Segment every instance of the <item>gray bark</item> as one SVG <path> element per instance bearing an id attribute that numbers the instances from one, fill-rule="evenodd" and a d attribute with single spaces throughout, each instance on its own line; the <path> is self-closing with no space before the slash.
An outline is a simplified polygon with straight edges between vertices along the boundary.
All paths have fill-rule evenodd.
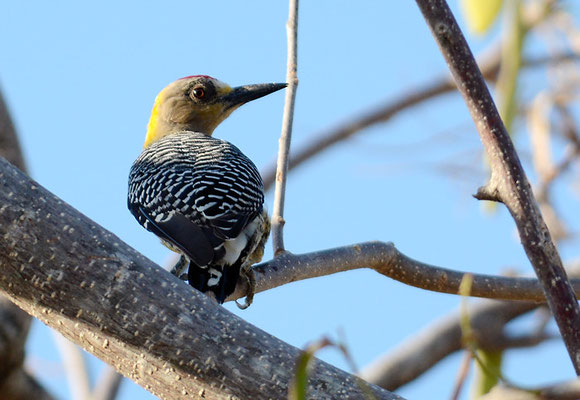
<path id="1" fill-rule="evenodd" d="M 0 160 L 0 290 L 19 306 L 159 397 L 167 399 L 190 399 L 194 397 L 214 399 L 279 399 L 287 396 L 296 358 L 300 351 L 253 326 L 219 306 L 129 247 L 118 238 L 54 196 L 4 160 Z M 364 398 L 355 377 L 318 360 L 312 371 L 308 393 L 311 398 Z M 377 399 L 401 399 L 379 387 L 371 386 Z"/>
<path id="2" fill-rule="evenodd" d="M 23 369 L 23 363 L 25 355 L 24 348 L 31 322 L 30 316 L 15 305 L 8 299 L 0 295 L 0 398 L 6 400 L 48 399 L 52 398 L 38 382 Z M 0 157 L 4 157 L 19 169 L 26 172 L 26 167 L 15 128 L 4 100 L 0 93 Z"/>

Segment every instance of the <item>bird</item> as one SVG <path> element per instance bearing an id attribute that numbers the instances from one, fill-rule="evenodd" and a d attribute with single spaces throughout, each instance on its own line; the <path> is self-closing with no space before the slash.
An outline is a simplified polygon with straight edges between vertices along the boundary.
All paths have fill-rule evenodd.
<path id="1" fill-rule="evenodd" d="M 270 229 L 270 221 L 264 206 L 264 190 L 261 176 L 254 163 L 232 143 L 211 136 L 216 127 L 241 105 L 285 88 L 287 83 L 256 84 L 232 87 L 208 75 L 193 75 L 179 79 L 165 87 L 156 97 L 147 129 L 143 151 L 132 165 L 129 174 L 128 197 L 127 204 L 131 213 L 144 228 L 158 236 L 168 248 L 180 254 L 180 259 L 172 271 L 176 276 L 186 277 L 190 285 L 202 292 L 212 295 L 220 305 L 233 293 L 241 275 L 248 280 L 250 289 L 247 295 L 246 306 L 250 303 L 253 296 L 253 277 L 250 266 L 261 261 Z"/>

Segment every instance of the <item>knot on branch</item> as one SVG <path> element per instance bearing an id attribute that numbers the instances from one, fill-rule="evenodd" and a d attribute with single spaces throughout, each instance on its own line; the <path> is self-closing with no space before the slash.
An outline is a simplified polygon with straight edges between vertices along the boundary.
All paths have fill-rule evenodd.
<path id="1" fill-rule="evenodd" d="M 479 200 L 485 200 L 497 202 L 502 202 L 500 197 L 499 192 L 496 186 L 491 187 L 489 183 L 487 185 L 480 187 L 477 192 L 472 196 Z"/>
<path id="2" fill-rule="evenodd" d="M 435 24 L 434 28 L 436 35 L 448 38 L 450 35 L 450 28 L 445 22 L 441 21 L 440 21 Z"/>

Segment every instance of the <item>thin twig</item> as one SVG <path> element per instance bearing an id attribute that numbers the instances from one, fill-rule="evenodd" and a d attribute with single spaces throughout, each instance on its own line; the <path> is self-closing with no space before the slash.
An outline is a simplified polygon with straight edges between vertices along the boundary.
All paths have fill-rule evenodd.
<path id="1" fill-rule="evenodd" d="M 538 183 L 534 190 L 535 195 L 550 231 L 556 242 L 570 238 L 571 234 L 566 224 L 559 214 L 552 200 L 551 191 L 554 182 L 564 173 L 569 170 L 580 154 L 580 143 L 575 123 L 569 114 L 565 104 L 560 104 L 556 101 L 552 107 L 558 112 L 562 126 L 558 129 L 563 131 L 563 137 L 569 140 L 565 153 L 559 161 L 552 161 L 552 148 L 550 141 L 552 136 L 549 113 L 547 110 L 529 110 L 530 130 L 533 155 L 533 164 L 538 176 Z M 535 105 L 542 104 L 535 101 Z M 551 103 L 555 99 L 550 99 Z"/>
<path id="2" fill-rule="evenodd" d="M 54 340 L 60 352 L 67 377 L 71 398 L 79 400 L 91 400 L 90 382 L 88 374 L 87 367 L 80 348 L 76 345 L 62 336 L 61 334 L 55 331 L 52 331 Z"/>
<path id="3" fill-rule="evenodd" d="M 453 392 L 451 396 L 451 400 L 458 400 L 468 375 L 470 368 L 472 358 L 470 352 L 465 351 L 463 356 L 459 367 Z"/>
<path id="4" fill-rule="evenodd" d="M 402 112 L 421 103 L 456 90 L 456 86 L 452 78 L 448 76 L 442 76 L 430 83 L 425 84 L 413 90 L 407 90 L 401 95 L 391 100 L 387 100 L 378 105 L 371 107 L 371 111 L 366 111 L 349 119 L 336 124 L 334 128 L 324 132 L 307 135 L 309 141 L 294 151 L 289 161 L 288 170 L 292 170 L 337 144 L 374 125 L 387 122 L 392 118 Z M 580 55 L 573 53 L 565 53 L 552 56 L 542 56 L 526 58 L 523 63 L 523 68 L 532 68 L 548 64 L 578 59 Z M 485 78 L 494 81 L 500 68 L 499 48 L 496 48 L 481 60 L 481 68 Z M 277 172 L 276 165 L 274 164 L 262 171 L 265 190 L 269 190 L 276 181 Z"/>
<path id="5" fill-rule="evenodd" d="M 325 132 L 308 135 L 308 143 L 298 148 L 290 159 L 289 167 L 290 171 L 336 144 L 348 139 L 356 133 L 373 125 L 386 122 L 400 112 L 429 99 L 433 98 L 442 94 L 451 92 L 455 89 L 455 85 L 446 77 L 409 93 L 407 92 L 403 95 L 383 105 L 376 107 L 371 111 L 366 111 L 362 114 L 351 119 L 337 124 L 336 127 Z M 262 174 L 264 181 L 265 188 L 268 189 L 277 181 L 277 173 L 275 168 L 270 167 Z"/>
<path id="6" fill-rule="evenodd" d="M 499 201 L 505 204 L 516 223 L 522 244 L 546 295 L 547 301 L 558 326 L 577 374 L 580 374 L 580 309 L 571 285 L 567 278 L 562 262 L 535 200 L 531 188 L 513 144 L 503 124 L 496 107 L 469 47 L 454 17 L 445 0 L 416 0 L 440 48 L 457 83 L 458 88 L 465 100 L 488 154 L 491 170 L 491 178 L 487 185 L 479 189 L 476 198 L 483 200 Z"/>
<path id="7" fill-rule="evenodd" d="M 111 366 L 106 366 L 106 369 L 102 373 L 93 391 L 93 395 L 92 400 L 114 400 L 117 396 L 117 394 L 123 381 L 124 377 L 120 374 Z"/>
<path id="8" fill-rule="evenodd" d="M 568 108 L 564 105 L 560 104 L 556 104 L 555 109 L 558 112 L 563 124 L 562 130 L 564 130 L 565 136 L 569 141 L 569 146 L 564 156 L 548 174 L 546 174 L 540 182 L 537 189 L 537 195 L 538 199 L 546 198 L 552 183 L 560 176 L 569 169 L 575 160 L 577 160 L 580 155 L 580 136 L 577 128 Z"/>
<path id="9" fill-rule="evenodd" d="M 287 24 L 288 47 L 287 74 L 286 78 L 288 85 L 286 94 L 281 136 L 279 142 L 279 149 L 276 176 L 276 184 L 272 220 L 272 243 L 275 256 L 284 252 L 285 248 L 283 240 L 283 228 L 285 223 L 284 216 L 284 206 L 289 157 L 296 92 L 298 83 L 297 74 L 297 37 L 298 15 L 298 0 L 289 0 L 289 16 Z"/>

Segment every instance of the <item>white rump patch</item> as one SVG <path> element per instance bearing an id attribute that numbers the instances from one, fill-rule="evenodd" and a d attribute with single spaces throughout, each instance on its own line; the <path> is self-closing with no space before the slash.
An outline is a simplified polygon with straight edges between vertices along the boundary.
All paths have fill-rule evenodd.
<path id="1" fill-rule="evenodd" d="M 211 277 L 208 281 L 207 284 L 209 287 L 216 286 L 219 282 L 222 276 L 222 273 L 219 271 L 213 268 L 210 268 L 209 271 L 209 275 L 210 273 Z"/>
<path id="2" fill-rule="evenodd" d="M 226 252 L 222 260 L 223 265 L 231 265 L 237 261 L 241 253 L 248 243 L 249 238 L 253 236 L 257 229 L 260 218 L 256 218 L 256 219 L 246 226 L 246 228 L 241 232 L 239 236 L 234 239 L 228 240 L 224 242 L 224 247 Z"/>

